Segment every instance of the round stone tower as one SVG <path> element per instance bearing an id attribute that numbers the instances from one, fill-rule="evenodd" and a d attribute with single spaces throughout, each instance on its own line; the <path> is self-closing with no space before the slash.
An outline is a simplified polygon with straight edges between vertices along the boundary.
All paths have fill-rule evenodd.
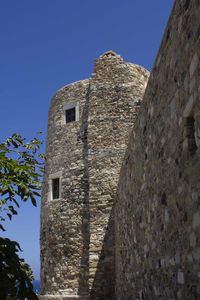
<path id="1" fill-rule="evenodd" d="M 114 299 L 115 279 L 114 261 L 115 253 L 113 208 L 118 181 L 120 169 L 127 145 L 129 133 L 134 123 L 145 89 L 148 80 L 149 72 L 140 66 L 124 62 L 120 56 L 110 50 L 96 60 L 94 71 L 91 78 L 68 85 L 59 90 L 53 98 L 50 106 L 46 155 L 46 162 L 41 215 L 41 299 L 71 300 L 78 299 L 86 300 L 101 299 L 109 300 Z"/>

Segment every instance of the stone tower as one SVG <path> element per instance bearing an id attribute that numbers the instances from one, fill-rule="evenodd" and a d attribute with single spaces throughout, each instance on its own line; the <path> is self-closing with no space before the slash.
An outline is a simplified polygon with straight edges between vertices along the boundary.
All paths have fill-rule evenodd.
<path id="1" fill-rule="evenodd" d="M 73 83 L 64 87 L 57 92 L 53 98 L 50 106 L 46 155 L 46 164 L 41 215 L 41 280 L 42 288 L 40 298 L 48 300 L 53 299 L 59 300 L 70 299 L 114 299 L 115 266 L 114 259 L 114 250 L 115 246 L 113 208 L 120 170 L 126 148 L 130 130 L 134 123 L 145 89 L 148 80 L 149 72 L 140 66 L 124 62 L 120 56 L 110 50 L 96 60 L 94 71 L 91 78 Z"/>

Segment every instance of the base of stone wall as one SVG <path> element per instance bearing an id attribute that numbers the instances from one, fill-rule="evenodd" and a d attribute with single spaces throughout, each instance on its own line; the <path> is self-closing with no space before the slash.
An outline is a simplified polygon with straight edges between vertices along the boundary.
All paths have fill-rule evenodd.
<path id="1" fill-rule="evenodd" d="M 38 296 L 39 300 L 87 300 L 90 298 L 87 296 L 71 295 L 40 295 Z"/>

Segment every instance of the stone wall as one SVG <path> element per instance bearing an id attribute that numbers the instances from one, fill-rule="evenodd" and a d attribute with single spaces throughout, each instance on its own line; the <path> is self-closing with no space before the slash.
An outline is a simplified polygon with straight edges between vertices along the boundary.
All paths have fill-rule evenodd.
<path id="1" fill-rule="evenodd" d="M 94 72 L 90 79 L 69 85 L 59 90 L 53 98 L 49 113 L 48 138 L 47 142 L 45 178 L 41 214 L 41 280 L 42 284 L 41 299 L 54 299 L 58 300 L 69 299 L 114 299 L 115 287 L 114 239 L 113 204 L 116 193 L 120 169 L 127 145 L 130 129 L 134 123 L 137 112 L 148 80 L 149 72 L 139 66 L 127 63 L 118 55 L 111 51 L 106 53 L 96 60 Z M 65 124 L 64 119 L 64 107 L 71 103 L 75 103 L 79 108 L 79 120 Z M 61 197 L 57 200 L 51 200 L 51 181 L 54 176 L 59 176 L 61 180 Z"/>
<path id="2" fill-rule="evenodd" d="M 200 0 L 176 0 L 173 9 L 141 106 L 139 116 L 130 137 L 129 143 L 121 171 L 117 199 L 115 206 L 116 264 L 116 299 L 125 300 L 134 299 L 200 299 L 200 141 L 200 4 Z"/>
<path id="3" fill-rule="evenodd" d="M 127 147 L 129 131 L 135 120 L 135 116 L 138 110 L 146 85 L 148 77 L 148 72 L 141 67 L 123 62 L 121 57 L 109 52 L 100 57 L 96 62 L 90 88 L 88 134 L 89 156 L 89 177 L 90 231 L 89 275 L 90 273 L 89 285 L 91 288 L 90 299 L 114 299 L 115 282 L 114 257 L 114 234 L 113 211 L 113 203 L 115 199 L 116 189 L 118 183 L 120 170 L 122 162 Z"/>
<path id="4" fill-rule="evenodd" d="M 89 84 L 89 80 L 84 80 L 65 87 L 58 91 L 52 100 L 49 112 L 49 116 L 48 133 L 46 149 L 45 177 L 43 191 L 41 217 L 41 294 L 48 294 L 53 295 L 65 293 L 72 294 L 79 289 L 79 282 L 81 277 L 80 258 L 82 254 L 83 237 L 80 231 L 82 227 L 82 215 L 84 212 L 84 204 L 86 201 L 86 188 L 88 179 L 86 163 L 87 159 L 85 154 L 84 143 L 84 125 L 87 121 L 87 117 L 84 112 Z M 72 102 L 79 102 L 80 121 L 65 124 L 64 119 L 64 104 Z M 57 200 L 51 200 L 51 176 L 56 173 L 61 179 L 61 198 Z"/>

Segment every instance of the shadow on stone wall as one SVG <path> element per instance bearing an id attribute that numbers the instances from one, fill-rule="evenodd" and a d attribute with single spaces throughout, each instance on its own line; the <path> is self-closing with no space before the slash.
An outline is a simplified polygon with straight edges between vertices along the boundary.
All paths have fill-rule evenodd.
<path id="1" fill-rule="evenodd" d="M 89 278 L 90 280 L 94 277 L 89 274 L 89 264 L 91 263 L 89 260 L 90 234 L 90 216 L 89 193 L 89 176 L 88 153 L 88 119 L 89 103 L 90 85 L 89 85 L 86 96 L 86 101 L 83 110 L 81 129 L 81 138 L 83 142 L 83 152 L 82 154 L 84 166 L 84 175 L 82 181 L 84 193 L 83 207 L 82 212 L 82 221 L 81 232 L 83 244 L 82 249 L 82 254 L 80 262 L 79 284 L 78 293 L 79 296 L 82 297 L 86 296 L 87 299 L 94 300 L 108 299 L 110 300 L 114 299 L 114 231 L 114 221 L 113 208 L 109 218 L 99 259 L 92 287 L 90 287 Z"/>
<path id="2" fill-rule="evenodd" d="M 90 294 L 89 300 L 97 300 L 95 299 L 102 300 L 114 300 L 115 298 L 115 273 L 114 266 L 115 268 L 114 255 L 114 208 L 112 208 L 105 234 L 102 248 L 98 263 L 96 272 Z"/>
<path id="3" fill-rule="evenodd" d="M 84 167 L 82 183 L 83 186 L 84 196 L 82 212 L 82 222 L 81 231 L 83 244 L 82 253 L 80 264 L 79 282 L 78 295 L 83 296 L 89 294 L 89 255 L 90 233 L 90 219 L 89 196 L 89 182 L 88 159 L 88 141 L 87 137 L 88 127 L 88 119 L 89 101 L 90 85 L 89 85 L 86 96 L 86 100 L 85 105 L 83 109 L 82 122 L 80 130 L 81 134 L 81 138 L 83 142 L 83 150 L 82 154 Z"/>

